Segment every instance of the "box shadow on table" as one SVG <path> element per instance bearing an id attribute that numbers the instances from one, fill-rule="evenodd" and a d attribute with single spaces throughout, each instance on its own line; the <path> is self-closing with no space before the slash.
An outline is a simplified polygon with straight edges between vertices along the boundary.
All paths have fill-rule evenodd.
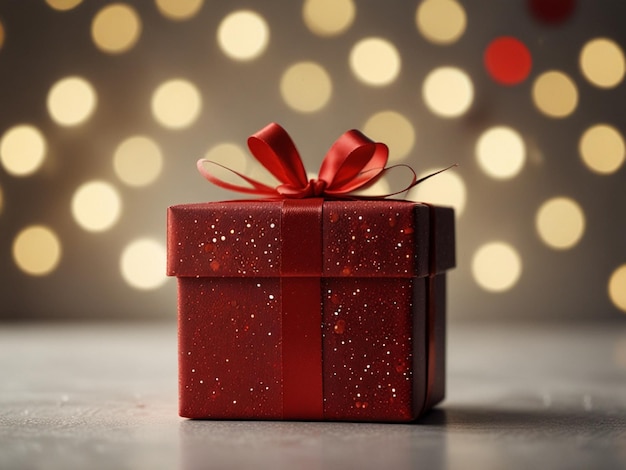
<path id="1" fill-rule="evenodd" d="M 180 423 L 179 432 L 182 470 L 202 468 L 208 463 L 216 467 L 226 465 L 230 468 L 303 468 L 307 469 L 328 468 L 415 468 L 418 462 L 428 462 L 427 468 L 441 468 L 446 452 L 446 437 L 444 433 L 424 433 L 411 424 L 336 422 L 270 421 L 237 421 L 185 420 Z"/>
<path id="2" fill-rule="evenodd" d="M 554 437 L 556 433 L 564 437 L 568 435 L 575 436 L 590 432 L 592 430 L 602 429 L 604 433 L 609 434 L 614 433 L 616 437 L 626 428 L 626 416 L 622 413 L 612 414 L 606 411 L 566 411 L 549 409 L 541 410 L 525 410 L 464 406 L 447 406 L 432 410 L 414 424 L 418 426 L 428 426 L 444 429 L 449 432 L 465 430 L 475 432 L 496 433 L 496 432 L 523 433 L 539 436 L 543 434 Z"/>

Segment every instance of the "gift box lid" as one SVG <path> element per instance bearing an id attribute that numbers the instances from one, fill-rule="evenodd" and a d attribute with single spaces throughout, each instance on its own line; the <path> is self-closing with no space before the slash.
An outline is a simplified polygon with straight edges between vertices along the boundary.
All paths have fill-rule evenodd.
<path id="1" fill-rule="evenodd" d="M 277 277 L 281 276 L 364 277 L 421 277 L 442 272 L 455 266 L 454 211 L 448 208 L 397 200 L 332 200 L 319 202 L 319 215 L 311 214 L 311 203 L 288 200 L 235 201 L 178 205 L 168 208 L 167 275 L 181 277 Z"/>

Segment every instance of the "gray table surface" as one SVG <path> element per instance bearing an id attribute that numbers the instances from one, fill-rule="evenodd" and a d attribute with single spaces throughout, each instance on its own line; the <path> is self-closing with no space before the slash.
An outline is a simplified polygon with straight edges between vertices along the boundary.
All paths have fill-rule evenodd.
<path id="1" fill-rule="evenodd" d="M 448 400 L 417 424 L 383 424 L 299 422 L 193 421 L 177 417 L 176 376 L 176 333 L 174 324 L 0 324 L 0 469 L 36 468 L 49 469 L 90 468 L 141 469 L 248 468 L 446 468 L 457 469 L 564 468 L 571 469 L 626 468 L 626 322 L 613 324 L 537 325 L 452 324 L 449 329 Z"/>

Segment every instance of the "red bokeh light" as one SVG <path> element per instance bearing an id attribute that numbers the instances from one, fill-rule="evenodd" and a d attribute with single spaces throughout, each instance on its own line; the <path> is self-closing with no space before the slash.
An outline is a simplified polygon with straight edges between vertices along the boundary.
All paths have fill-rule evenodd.
<path id="1" fill-rule="evenodd" d="M 502 36 L 495 39 L 487 46 L 484 56 L 484 63 L 488 73 L 495 81 L 503 85 L 515 85 L 524 81 L 528 76 L 531 70 L 532 64 L 532 58 L 530 52 L 524 43 L 513 37 L 507 36 Z"/>

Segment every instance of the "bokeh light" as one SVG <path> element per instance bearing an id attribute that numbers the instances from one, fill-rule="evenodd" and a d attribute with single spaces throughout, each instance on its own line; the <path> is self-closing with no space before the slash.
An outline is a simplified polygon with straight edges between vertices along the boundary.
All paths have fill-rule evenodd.
<path id="1" fill-rule="evenodd" d="M 88 231 L 97 232 L 104 231 L 110 228 L 118 221 L 121 211 L 122 202 L 118 191 L 109 183 L 102 181 L 92 181 L 83 184 L 76 190 L 72 198 L 71 205 L 72 214 L 76 222 L 84 229 Z"/>
<path id="2" fill-rule="evenodd" d="M 606 38 L 597 38 L 587 42 L 582 49 L 580 55 L 580 66 L 584 77 L 592 84 L 601 88 L 613 88 L 622 82 L 626 68 L 624 53 L 618 44 L 611 40 Z"/>
<path id="3" fill-rule="evenodd" d="M 466 28 L 467 20 L 465 11 L 461 4 L 456 1 L 450 0 L 428 0 L 420 3 L 417 9 L 415 19 L 417 28 L 424 38 L 433 43 L 442 45 L 451 44 L 459 40 Z"/>
<path id="4" fill-rule="evenodd" d="M 431 112 L 441 117 L 448 118 L 453 118 L 458 117 L 467 112 L 471 105 L 474 97 L 474 90 L 472 82 L 468 74 L 459 68 L 451 67 L 440 67 L 430 72 L 425 79 L 422 90 L 422 95 L 426 105 Z"/>
<path id="5" fill-rule="evenodd" d="M 376 37 L 370 37 L 361 40 L 355 44 L 350 53 L 349 61 L 351 69 L 358 79 L 365 84 L 375 86 L 382 86 L 387 85 L 394 81 L 400 73 L 401 65 L 401 61 L 400 56 L 395 46 L 390 42 L 384 39 Z"/>
<path id="6" fill-rule="evenodd" d="M 546 201 L 542 204 L 537 212 L 536 219 L 536 229 L 542 241 L 551 248 L 563 250 L 571 248 L 579 242 L 584 232 L 585 226 L 585 219 L 583 210 L 578 203 L 570 198 L 564 197 L 556 197 Z"/>
<path id="7" fill-rule="evenodd" d="M 326 37 L 341 34 L 350 27 L 354 20 L 356 9 L 353 0 L 305 0 L 302 12 L 304 22 L 311 32 L 317 35 Z"/>
<path id="8" fill-rule="evenodd" d="M 318 64 L 313 62 L 299 62 L 289 67 L 282 76 L 280 83 L 280 92 L 285 102 L 294 110 L 307 113 L 317 111 L 325 106 L 331 98 L 332 92 L 332 83 L 330 77 L 324 68 Z"/>
<path id="9" fill-rule="evenodd" d="M 114 153 L 113 162 L 114 170 L 121 181 L 131 186 L 145 186 L 155 181 L 161 173 L 163 165 L 163 157 L 159 146 L 150 138 L 143 136 L 132 136 L 123 141 L 117 148 Z"/>
<path id="10" fill-rule="evenodd" d="M 542 22 L 552 25 L 556 25 L 565 21 L 571 17 L 576 7 L 576 0 L 528 0 L 527 2 L 531 15 L 536 19 Z"/>
<path id="11" fill-rule="evenodd" d="M 5 32 L 4 27 L 1 21 L 0 22 L 0 49 L 1 49 L 4 43 L 5 37 Z"/>
<path id="12" fill-rule="evenodd" d="M 4 207 L 4 194 L 1 187 L 0 188 L 0 213 L 1 215 Z"/>
<path id="13" fill-rule="evenodd" d="M 131 6 L 123 3 L 115 3 L 103 7 L 94 17 L 91 28 L 91 32 L 92 38 L 95 44 L 101 51 L 111 54 L 117 54 L 125 52 L 129 50 L 135 45 L 139 38 L 141 33 L 141 21 L 139 16 Z"/>
<path id="14" fill-rule="evenodd" d="M 237 172 L 245 172 L 251 158 L 241 146 L 228 142 L 223 142 L 212 147 L 205 155 L 205 159 L 215 162 Z"/>
<path id="15" fill-rule="evenodd" d="M 26 124 L 20 124 L 9 129 L 5 132 L 0 140 L 0 161 L 7 172 L 14 176 L 26 176 L 31 174 L 40 168 L 46 155 L 47 146 L 43 135 L 36 127 Z"/>
<path id="16" fill-rule="evenodd" d="M 597 124 L 587 129 L 583 134 L 579 143 L 579 150 L 583 161 L 589 169 L 597 173 L 604 174 L 608 174 L 613 173 L 619 169 L 625 160 L 626 149 L 623 137 L 619 131 L 614 127 L 606 124 Z"/>
<path id="17" fill-rule="evenodd" d="M 522 269 L 522 264 L 520 256 L 513 246 L 507 243 L 499 241 L 493 241 L 483 245 L 474 253 L 472 261 L 472 270 L 473 276 L 478 285 L 484 289 L 491 292 L 503 292 L 512 288 L 518 281 L 521 275 Z"/>
<path id="18" fill-rule="evenodd" d="M 480 168 L 488 175 L 497 179 L 506 179 L 511 178 L 519 174 L 524 164 L 526 156 L 526 151 L 524 142 L 519 133 L 510 127 L 502 126 L 497 126 L 489 129 L 482 134 L 477 141 L 476 150 L 476 155 Z"/>
<path id="19" fill-rule="evenodd" d="M 232 59 L 244 61 L 253 59 L 261 55 L 267 47 L 269 40 L 269 29 L 265 20 L 258 13 L 247 10 L 242 10 L 231 13 L 223 19 L 218 28 L 217 33 L 218 44 L 224 53 Z"/>
<path id="20" fill-rule="evenodd" d="M 608 285 L 608 291 L 609 297 L 615 306 L 625 312 L 626 312 L 626 263 L 620 266 L 611 274 Z"/>
<path id="21" fill-rule="evenodd" d="M 572 79 L 563 72 L 553 70 L 541 74 L 535 81 L 533 85 L 532 94 L 533 101 L 536 107 L 544 114 L 549 117 L 558 118 L 562 118 L 568 116 L 574 112 L 578 103 L 578 92 L 575 84 Z"/>
<path id="22" fill-rule="evenodd" d="M 70 10 L 74 8 L 80 4 L 83 0 L 45 0 L 48 5 L 55 10 L 64 11 Z"/>
<path id="23" fill-rule="evenodd" d="M 147 238 L 140 238 L 129 243 L 123 250 L 120 261 L 120 268 L 122 276 L 127 283 L 134 288 L 144 290 L 155 289 L 164 284 L 167 279 L 165 275 L 166 255 L 165 247 L 160 243 L 154 240 Z"/>
<path id="24" fill-rule="evenodd" d="M 153 95 L 151 105 L 154 118 L 163 126 L 172 129 L 181 129 L 190 126 L 198 117 L 201 111 L 202 105 L 201 95 L 195 85 L 186 80 L 180 79 L 173 79 L 165 82 L 158 86 Z"/>
<path id="25" fill-rule="evenodd" d="M 50 228 L 40 225 L 33 225 L 21 230 L 15 238 L 13 244 L 12 249 L 13 259 L 20 270 L 27 274 L 35 276 L 41 276 L 46 275 L 53 271 L 57 266 L 61 257 L 61 245 L 58 237 Z"/>
<path id="26" fill-rule="evenodd" d="M 47 107 L 51 117 L 54 121 L 60 125 L 67 126 L 72 126 L 80 124 L 87 120 L 95 110 L 97 102 L 96 92 L 90 83 L 82 77 L 73 76 L 60 79 L 51 88 L 47 97 Z"/>
<path id="27" fill-rule="evenodd" d="M 419 184 L 409 191 L 407 195 L 407 199 L 417 202 L 425 202 L 445 206 L 454 207 L 457 217 L 463 213 L 466 203 L 466 186 L 462 178 L 454 170 L 448 170 L 433 177 Z M 418 175 L 418 179 L 434 173 L 442 168 L 431 168 Z"/>
<path id="28" fill-rule="evenodd" d="M 531 70 L 532 62 L 532 58 L 530 52 L 524 43 L 514 37 L 506 36 L 501 36 L 490 42 L 485 51 L 484 60 L 485 66 L 490 76 L 498 83 L 504 85 L 515 85 L 524 81 L 528 76 Z"/>
<path id="29" fill-rule="evenodd" d="M 164 17 L 177 21 L 187 20 L 197 15 L 203 5 L 204 0 L 156 0 L 156 5 L 159 11 Z"/>
<path id="30" fill-rule="evenodd" d="M 415 142 L 415 131 L 412 124 L 407 117 L 397 111 L 386 110 L 377 113 L 368 118 L 362 128 L 363 133 L 371 139 L 377 141 L 385 143 L 389 148 L 389 162 L 402 160 L 410 153 L 414 146 Z"/>

